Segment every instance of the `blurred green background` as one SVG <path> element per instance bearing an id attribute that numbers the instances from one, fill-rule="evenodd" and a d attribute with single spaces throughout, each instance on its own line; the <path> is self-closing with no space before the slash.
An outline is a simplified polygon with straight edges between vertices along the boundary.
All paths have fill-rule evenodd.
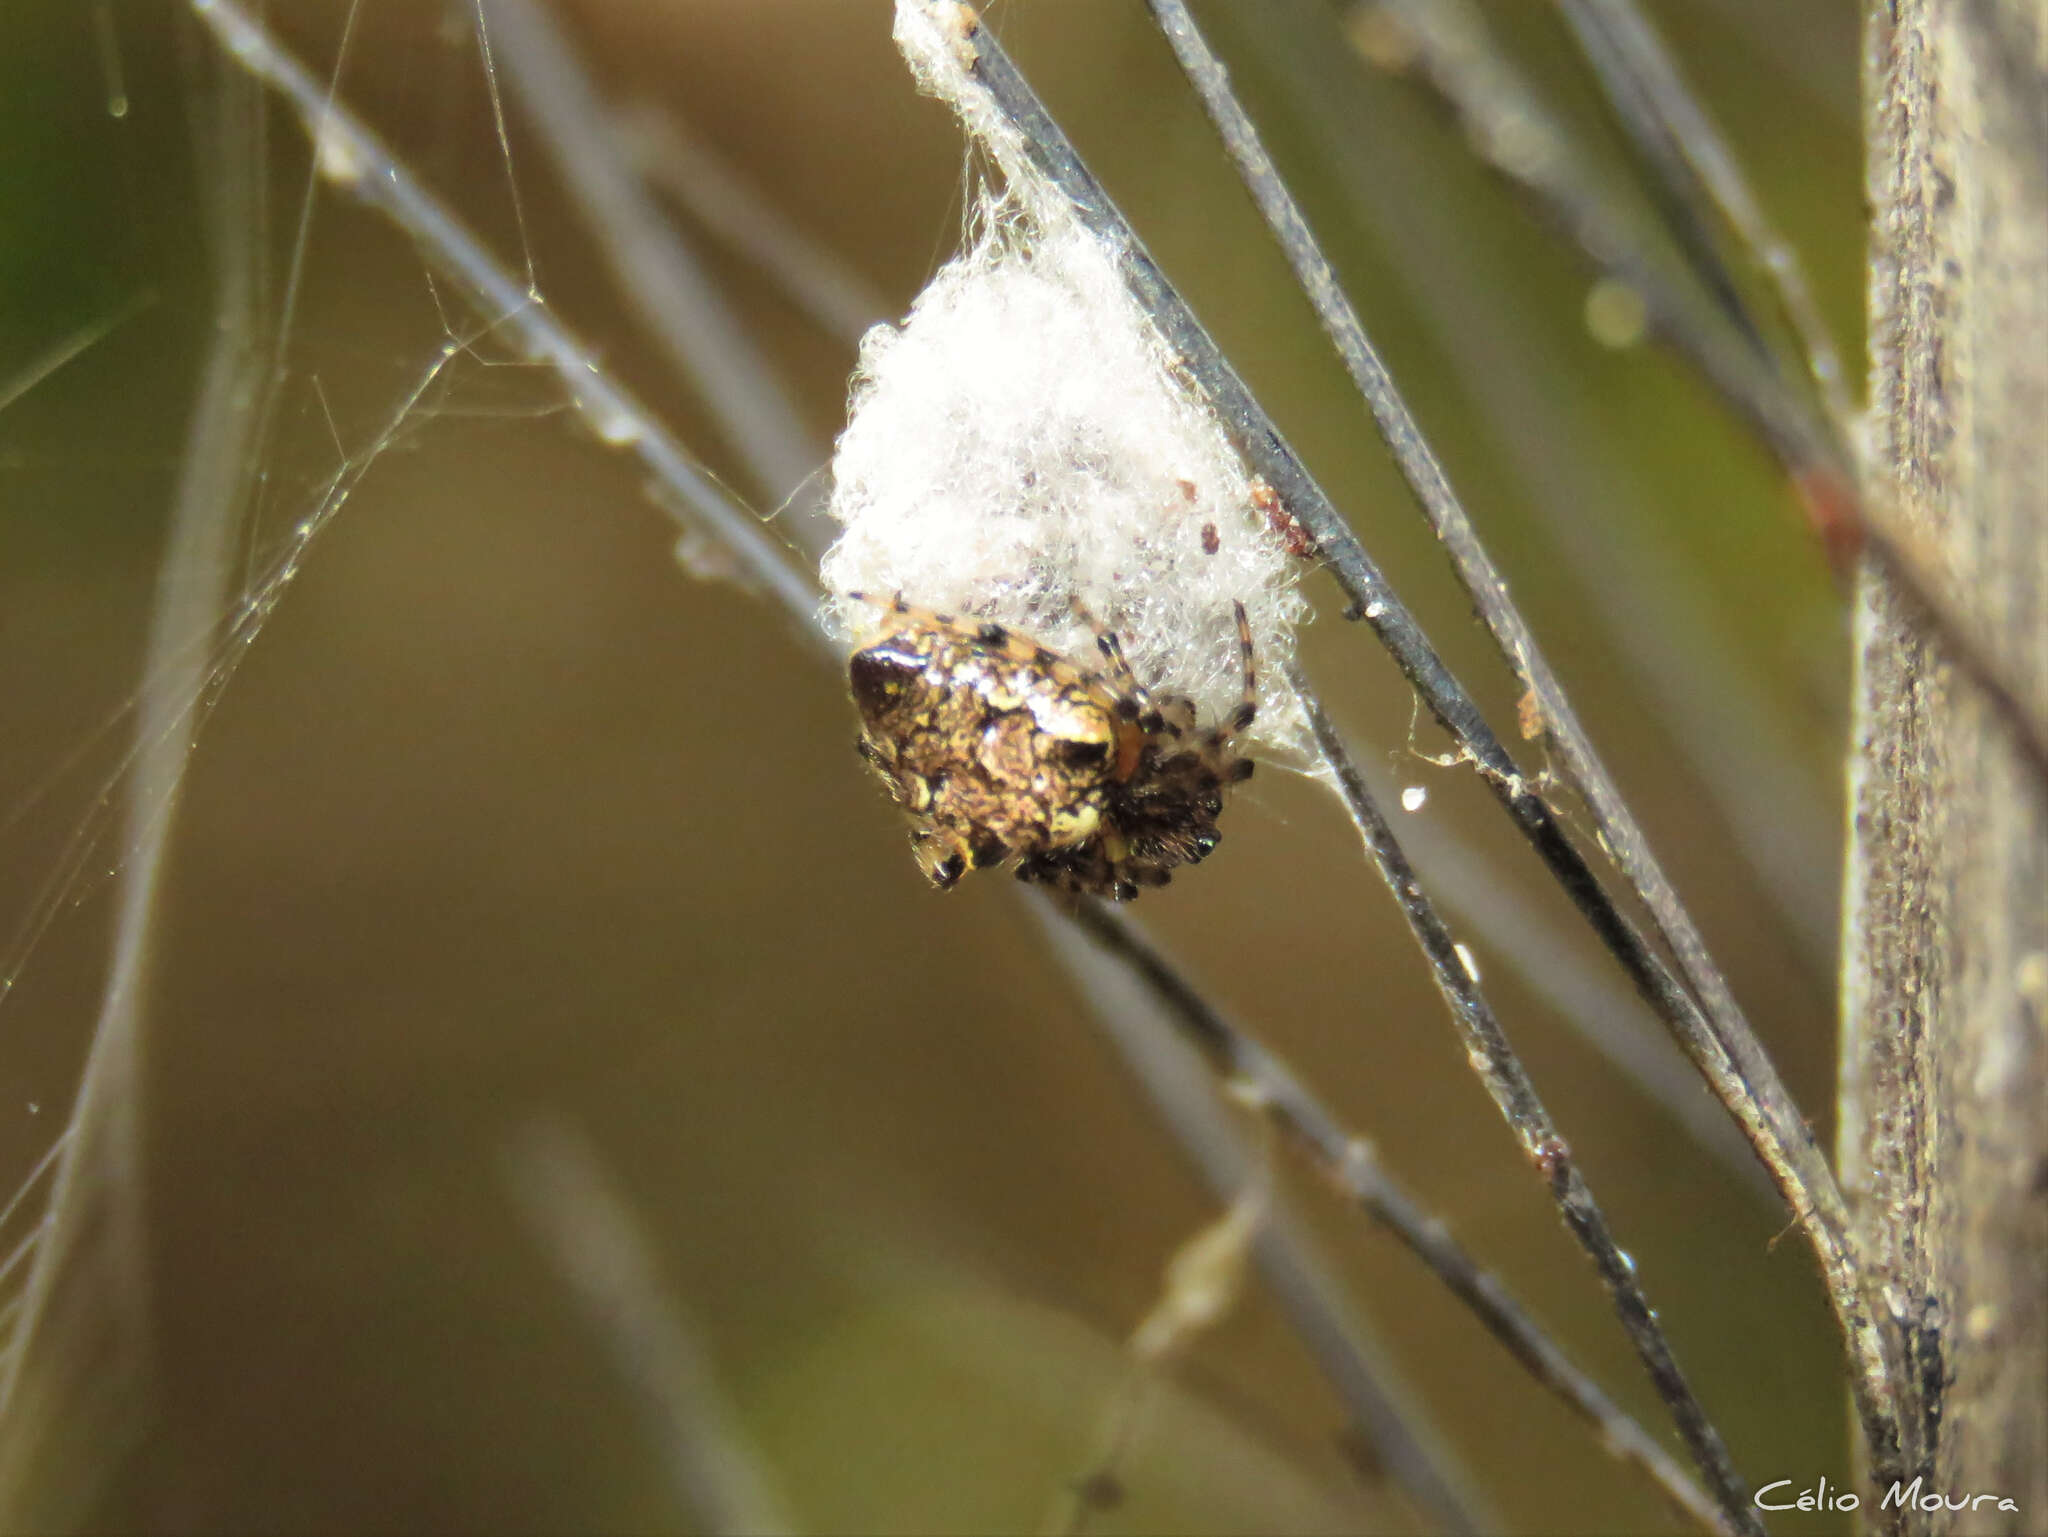
<path id="1" fill-rule="evenodd" d="M 552 378 L 484 340 L 368 472 L 208 715 L 175 839 L 148 1014 L 145 1116 L 152 1389 L 115 1423 L 47 1424 L 52 1454 L 24 1509 L 100 1529 L 672 1530 L 689 1526 L 631 1393 L 517 1202 L 504 1150 L 539 1115 L 584 1131 L 632 1207 L 740 1425 L 810 1531 L 1030 1530 L 1077 1471 L 1166 1257 L 1216 1212 L 999 878 L 934 895 L 856 757 L 846 692 L 761 601 L 684 574 L 632 468 L 577 426 Z M 1587 273 L 1481 166 L 1417 85 L 1363 67 L 1333 7 L 1283 0 L 1201 12 L 1392 366 L 1802 1105 L 1828 1123 L 1844 620 L 1817 549 L 1772 464 L 1696 380 L 1656 350 L 1603 348 L 1586 329 Z M 0 1168 L 25 1178 L 63 1122 L 97 1010 L 120 825 L 105 815 L 128 746 L 150 597 L 212 310 L 191 119 L 221 64 L 178 5 L 26 0 L 0 27 L 0 875 L 0 1071 Z M 1217 859 L 1138 910 L 1647 1423 L 1661 1416 L 1594 1280 L 1471 1074 L 1416 953 L 1335 802 L 1307 782 L 1266 774 L 1232 805 Z M 988 16 L 1074 140 L 1475 690 L 1511 732 L 1513 692 L 1139 4 L 1013 0 Z M 900 313 L 959 238 L 963 153 L 949 114 L 911 91 L 880 3 L 579 0 L 560 10 L 609 92 L 672 112 Z M 1784 1219 L 1582 1043 L 1477 930 L 1461 923 L 1497 1006 L 1629 1248 L 1702 1396 L 1753 1481 L 1850 1479 L 1835 1331 Z M 270 115 L 267 254 L 280 283 L 312 187 L 301 289 L 242 566 L 252 581 L 468 315 L 398 232 L 316 182 L 294 120 Z M 1101 1531 L 1416 1530 L 1419 1518 L 1344 1452 L 1342 1407 L 1257 1288 L 1176 1370 Z M 1291 1168 L 1285 1182 L 1491 1502 L 1518 1531 L 1662 1531 L 1673 1518 L 1542 1393 L 1408 1255 Z M 1853 358 L 1862 271 L 1852 6 L 1685 0 L 1655 14 L 1797 245 Z M 337 91 L 516 266 L 523 247 L 467 10 L 369 0 L 355 15 Z M 1503 905 L 1574 934 L 1576 963 L 1605 967 L 1471 776 L 1424 761 L 1399 677 L 1316 578 L 1307 666 L 1393 781 L 1430 789 L 1420 823 L 1468 842 Z M 511 163 L 533 265 L 550 304 L 753 506 L 773 506 L 644 342 L 516 112 Z M 683 221 L 825 446 L 840 422 L 851 352 Z M 1627 172 L 1550 11 L 1500 0 L 1487 14 L 1617 181 Z M 276 20 L 317 74 L 332 73 L 347 10 L 307 0 Z M 28 389 L 39 356 L 98 326 L 106 335 Z M 1674 692 L 1642 669 L 1662 651 L 1694 682 Z"/>

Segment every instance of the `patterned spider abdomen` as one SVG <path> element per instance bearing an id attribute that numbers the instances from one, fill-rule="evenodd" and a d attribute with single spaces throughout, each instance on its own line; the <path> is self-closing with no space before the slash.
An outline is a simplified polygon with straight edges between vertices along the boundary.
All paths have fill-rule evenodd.
<path id="1" fill-rule="evenodd" d="M 1144 885 L 1166 884 L 1171 869 L 1201 860 L 1216 846 L 1222 787 L 1250 775 L 1251 762 L 1229 751 L 1231 736 L 1251 721 L 1249 638 L 1245 637 L 1247 702 L 1225 727 L 1196 731 L 1192 704 L 1174 695 L 1155 703 L 1131 674 L 1112 635 L 1097 638 L 1109 671 L 1093 673 L 1005 628 L 908 607 L 898 599 L 881 637 L 852 655 L 848 674 L 864 728 L 860 749 L 911 818 L 913 851 L 933 884 L 948 889 L 969 869 L 1013 862 L 1019 877 L 1078 893 L 1128 900 Z"/>
<path id="2" fill-rule="evenodd" d="M 940 887 L 952 886 L 965 871 L 1082 842 L 1098 831 L 1109 781 L 1133 764 L 1142 738 L 1135 725 L 1118 718 L 1115 698 L 1098 682 L 1047 650 L 1001 628 L 901 608 L 892 614 L 899 626 L 852 657 L 848 671 L 864 727 L 862 750 L 915 821 L 914 850 L 927 875 Z"/>

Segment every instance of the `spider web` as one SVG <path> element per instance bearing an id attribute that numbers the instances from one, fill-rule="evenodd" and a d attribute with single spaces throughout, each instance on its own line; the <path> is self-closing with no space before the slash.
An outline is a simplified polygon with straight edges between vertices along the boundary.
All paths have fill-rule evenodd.
<path id="1" fill-rule="evenodd" d="M 53 765 L 23 756 L 29 781 L 9 788 L 0 833 L 33 880 L 0 922 L 0 1016 L 17 1059 L 6 1076 L 19 1091 L 1 1136 L 19 1181 L 0 1208 L 0 1416 L 11 1425 L 5 1481 L 13 1497 L 45 1501 L 83 1472 L 42 1439 L 46 1421 L 107 1421 L 117 1442 L 131 1425 L 148 1349 L 140 1334 L 153 1239 L 141 1217 L 141 997 L 154 981 L 151 930 L 167 832 L 196 742 L 331 527 L 383 464 L 463 432 L 508 437 L 576 415 L 558 367 L 525 357 L 498 334 L 503 321 L 444 293 L 394 232 L 373 228 L 328 186 L 350 174 L 329 143 L 315 160 L 270 150 L 270 113 L 253 84 L 213 57 L 194 56 L 182 104 L 172 78 L 134 76 L 175 41 L 159 16 L 131 28 L 104 3 L 77 14 L 52 51 L 79 74 L 98 73 L 105 199 L 138 230 L 165 212 L 149 189 L 156 178 L 197 175 L 204 216 L 187 229 L 214 247 L 214 271 L 196 270 L 192 251 L 117 247 L 75 327 L 32 352 L 0 391 L 20 430 L 10 467 L 33 475 L 42 455 L 85 454 L 83 416 L 122 373 L 138 381 L 177 331 L 219 330 L 181 452 L 155 461 L 182 470 L 151 489 L 182 498 L 160 562 L 156 621 L 139 682 L 79 731 Z M 481 215 L 507 229 L 531 306 L 542 304 L 482 16 L 451 13 L 429 37 L 443 100 L 482 95 L 489 111 L 440 121 L 428 158 L 496 165 L 499 197 Z M 31 646 L 44 634 L 79 643 L 95 615 L 147 612 L 147 596 L 121 567 L 131 546 L 146 560 L 155 533 L 141 514 L 101 530 L 107 585 L 82 587 L 68 560 L 100 552 L 65 547 L 60 519 L 23 529 L 23 546 L 46 566 L 16 565 L 14 609 Z M 174 395 L 163 412 L 119 425 L 105 451 L 121 464 L 173 433 L 188 401 Z M 113 934 L 115 950 L 101 1007 L 87 1009 L 64 973 Z M 180 105 L 191 113 L 194 166 L 159 151 Z M 338 90 L 359 12 L 344 12 L 331 83 Z M 88 475 L 71 498 L 99 518 Z"/>

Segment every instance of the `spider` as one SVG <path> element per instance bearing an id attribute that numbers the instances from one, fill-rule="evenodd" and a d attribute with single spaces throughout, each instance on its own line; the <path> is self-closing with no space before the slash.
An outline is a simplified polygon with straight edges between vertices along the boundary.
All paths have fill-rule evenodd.
<path id="1" fill-rule="evenodd" d="M 1244 673 L 1243 700 L 1222 724 L 1198 729 L 1194 702 L 1178 694 L 1153 695 L 1135 678 L 1113 631 L 1097 628 L 1100 668 L 1086 668 L 1002 626 L 909 606 L 898 596 L 891 602 L 881 636 L 850 657 L 850 682 L 864 728 L 859 749 L 911 817 L 913 855 L 934 886 L 949 890 L 968 869 L 1010 864 L 1019 879 L 1049 884 L 1068 893 L 1130 900 L 1141 888 L 1165 885 L 1177 866 L 1198 863 L 1216 848 L 1223 789 L 1251 777 L 1255 764 L 1233 748 L 1256 714 L 1252 641 L 1243 605 L 1234 605 Z"/>

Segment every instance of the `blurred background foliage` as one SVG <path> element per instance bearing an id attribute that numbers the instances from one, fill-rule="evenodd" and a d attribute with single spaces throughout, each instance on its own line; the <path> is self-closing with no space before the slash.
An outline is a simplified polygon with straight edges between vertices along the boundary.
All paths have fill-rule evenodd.
<path id="1" fill-rule="evenodd" d="M 586 1132 L 629 1203 L 740 1424 L 811 1531 L 1028 1530 L 1077 1471 L 1165 1258 L 1215 1212 L 999 879 L 934 895 L 854 754 L 846 693 L 762 603 L 684 574 L 631 469 L 575 425 L 551 379 L 482 339 L 375 463 L 209 715 L 180 817 L 148 1017 L 147 1154 L 153 1391 L 118 1431 L 60 1429 L 93 1529 L 668 1530 L 687 1526 L 632 1397 L 515 1201 L 504 1149 L 539 1114 Z M 1819 552 L 1773 464 L 1697 381 L 1662 352 L 1595 340 L 1582 264 L 1485 171 L 1416 83 L 1365 67 L 1337 7 L 1281 0 L 1201 13 L 1382 348 L 1788 1079 L 1817 1122 L 1828 1116 L 1845 626 Z M 220 62 L 177 4 L 16 0 L 0 26 L 0 935 L 30 923 L 55 880 L 57 921 L 0 951 L 0 1167 L 25 1177 L 63 1121 L 96 1011 L 118 838 L 90 832 L 126 751 L 149 598 L 212 308 L 190 118 Z M 1352 1122 L 1628 1407 L 1660 1416 L 1601 1294 L 1465 1064 L 1422 966 L 1337 805 L 1310 784 L 1269 774 L 1232 805 L 1217 859 L 1139 909 L 1161 939 Z M 1090 0 L 1011 0 L 988 15 L 1079 148 L 1501 725 L 1514 695 L 1141 7 Z M 900 314 L 960 235 L 963 151 L 947 112 L 912 93 L 880 3 L 576 0 L 559 8 L 611 94 L 671 113 Z M 1463 927 L 1499 1009 L 1632 1252 L 1698 1389 L 1752 1480 L 1849 1480 L 1838 1346 L 1801 1244 L 1772 1245 L 1784 1218 L 1580 1042 L 1476 931 Z M 356 9 L 336 90 L 516 268 L 524 243 L 549 303 L 757 508 L 792 489 L 750 484 L 692 397 L 649 351 L 516 113 L 509 189 L 468 10 L 370 0 Z M 297 125 L 272 111 L 267 254 L 281 276 L 310 193 L 303 280 L 245 550 L 251 577 L 471 314 L 435 288 L 405 237 L 315 181 Z M 1345 1450 L 1341 1407 L 1258 1290 L 1176 1370 L 1103 1531 L 1407 1530 L 1418 1518 Z M 1494 1505 L 1523 1531 L 1664 1530 L 1672 1517 L 1545 1397 L 1405 1253 L 1303 1179 L 1298 1203 Z M 1654 13 L 1803 255 L 1853 357 L 1862 252 L 1851 5 L 1670 0 Z M 1400 679 L 1317 581 L 1306 659 L 1334 708 L 1398 782 L 1428 787 L 1425 821 L 1468 842 L 1504 904 L 1576 934 L 1569 911 L 1466 773 L 1433 766 Z M 841 419 L 851 352 L 683 221 L 825 448 Z M 1618 184 L 1628 170 L 1551 11 L 1498 0 L 1487 16 Z M 333 72 L 348 8 L 304 0 L 272 18 L 317 73 Z M 1764 811 L 1790 881 L 1765 885 L 1726 805 Z M 1640 663 L 1662 649 L 1694 668 L 1694 692 L 1651 685 Z M 87 330 L 105 333 L 45 377 L 36 361 Z"/>

